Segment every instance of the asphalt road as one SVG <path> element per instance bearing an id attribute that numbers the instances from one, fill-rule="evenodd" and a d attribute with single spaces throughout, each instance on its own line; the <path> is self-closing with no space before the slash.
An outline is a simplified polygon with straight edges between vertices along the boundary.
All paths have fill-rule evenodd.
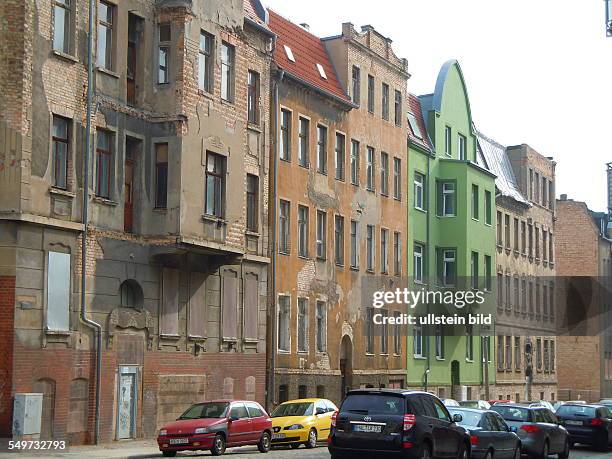
<path id="1" fill-rule="evenodd" d="M 13 458 L 17 459 L 44 458 L 104 459 L 115 458 L 135 459 L 158 458 L 163 457 L 152 442 L 140 441 L 131 441 L 123 443 L 114 443 L 97 447 L 74 447 L 67 451 L 61 452 L 51 452 L 47 451 L 36 453 L 0 453 L 0 458 Z M 253 447 L 248 447 L 228 449 L 224 455 L 238 459 L 330 459 L 326 446 L 322 446 L 308 450 L 301 446 L 298 450 L 286 449 L 275 449 L 264 456 Z M 612 459 L 612 449 L 608 453 L 597 452 L 583 446 L 578 446 L 570 452 L 570 459 Z M 175 458 L 213 457 L 207 452 L 198 452 L 196 453 L 181 453 Z M 376 459 L 371 455 L 369 459 Z M 557 456 L 550 456 L 551 459 Z"/>

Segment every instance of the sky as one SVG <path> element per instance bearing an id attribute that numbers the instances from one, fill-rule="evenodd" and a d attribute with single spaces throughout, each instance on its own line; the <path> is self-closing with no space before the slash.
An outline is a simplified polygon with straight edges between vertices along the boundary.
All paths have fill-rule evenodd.
<path id="1" fill-rule="evenodd" d="M 612 162 L 612 38 L 606 38 L 604 0 L 380 0 L 374 2 L 363 0 L 263 0 L 264 5 L 297 23 L 308 23 L 313 34 L 323 37 L 340 34 L 342 22 L 352 22 L 358 30 L 367 23 L 393 41 L 394 53 L 407 59 L 411 75 L 408 90 L 418 95 L 433 92 L 440 66 L 448 59 L 458 59 L 466 80 L 474 121 L 480 131 L 504 145 L 528 144 L 544 156 L 552 156 L 557 163 L 557 197 L 564 192 L 569 198 L 586 202 L 592 210 L 603 211 L 607 208 L 606 162 Z"/>

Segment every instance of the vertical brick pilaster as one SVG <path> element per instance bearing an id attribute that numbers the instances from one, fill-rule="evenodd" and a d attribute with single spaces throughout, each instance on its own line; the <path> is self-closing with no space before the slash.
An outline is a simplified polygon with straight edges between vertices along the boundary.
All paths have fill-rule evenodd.
<path id="1" fill-rule="evenodd" d="M 13 363 L 13 337 L 15 297 L 15 276 L 0 276 L 0 383 L 0 437 L 6 437 L 11 435 L 12 413 L 12 386 L 13 381 L 12 377 Z"/>

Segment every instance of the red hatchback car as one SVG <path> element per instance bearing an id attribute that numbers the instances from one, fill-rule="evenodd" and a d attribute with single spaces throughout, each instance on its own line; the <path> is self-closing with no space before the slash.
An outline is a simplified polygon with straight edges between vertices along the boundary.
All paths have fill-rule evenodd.
<path id="1" fill-rule="evenodd" d="M 268 414 L 261 405 L 252 401 L 219 400 L 194 404 L 188 409 L 174 422 L 165 425 L 160 429 L 157 441 L 160 449 L 164 456 L 171 457 L 176 455 L 178 451 L 189 450 L 210 450 L 214 456 L 222 455 L 227 447 L 257 445 L 260 452 L 265 453 L 269 451 L 271 443 L 272 422 Z"/>

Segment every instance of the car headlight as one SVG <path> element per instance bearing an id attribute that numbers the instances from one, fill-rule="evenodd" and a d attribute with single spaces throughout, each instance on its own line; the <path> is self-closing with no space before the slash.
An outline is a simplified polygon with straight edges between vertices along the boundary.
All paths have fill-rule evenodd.
<path id="1" fill-rule="evenodd" d="M 208 433 L 208 429 L 206 428 L 196 428 L 194 432 L 194 434 L 203 434 Z"/>
<path id="2" fill-rule="evenodd" d="M 303 427 L 303 425 L 299 424 L 294 424 L 290 426 L 285 428 L 285 430 L 295 430 L 302 429 Z"/>
<path id="3" fill-rule="evenodd" d="M 159 432 L 159 436 L 166 436 L 167 434 L 167 430 L 165 429 L 161 429 Z"/>

